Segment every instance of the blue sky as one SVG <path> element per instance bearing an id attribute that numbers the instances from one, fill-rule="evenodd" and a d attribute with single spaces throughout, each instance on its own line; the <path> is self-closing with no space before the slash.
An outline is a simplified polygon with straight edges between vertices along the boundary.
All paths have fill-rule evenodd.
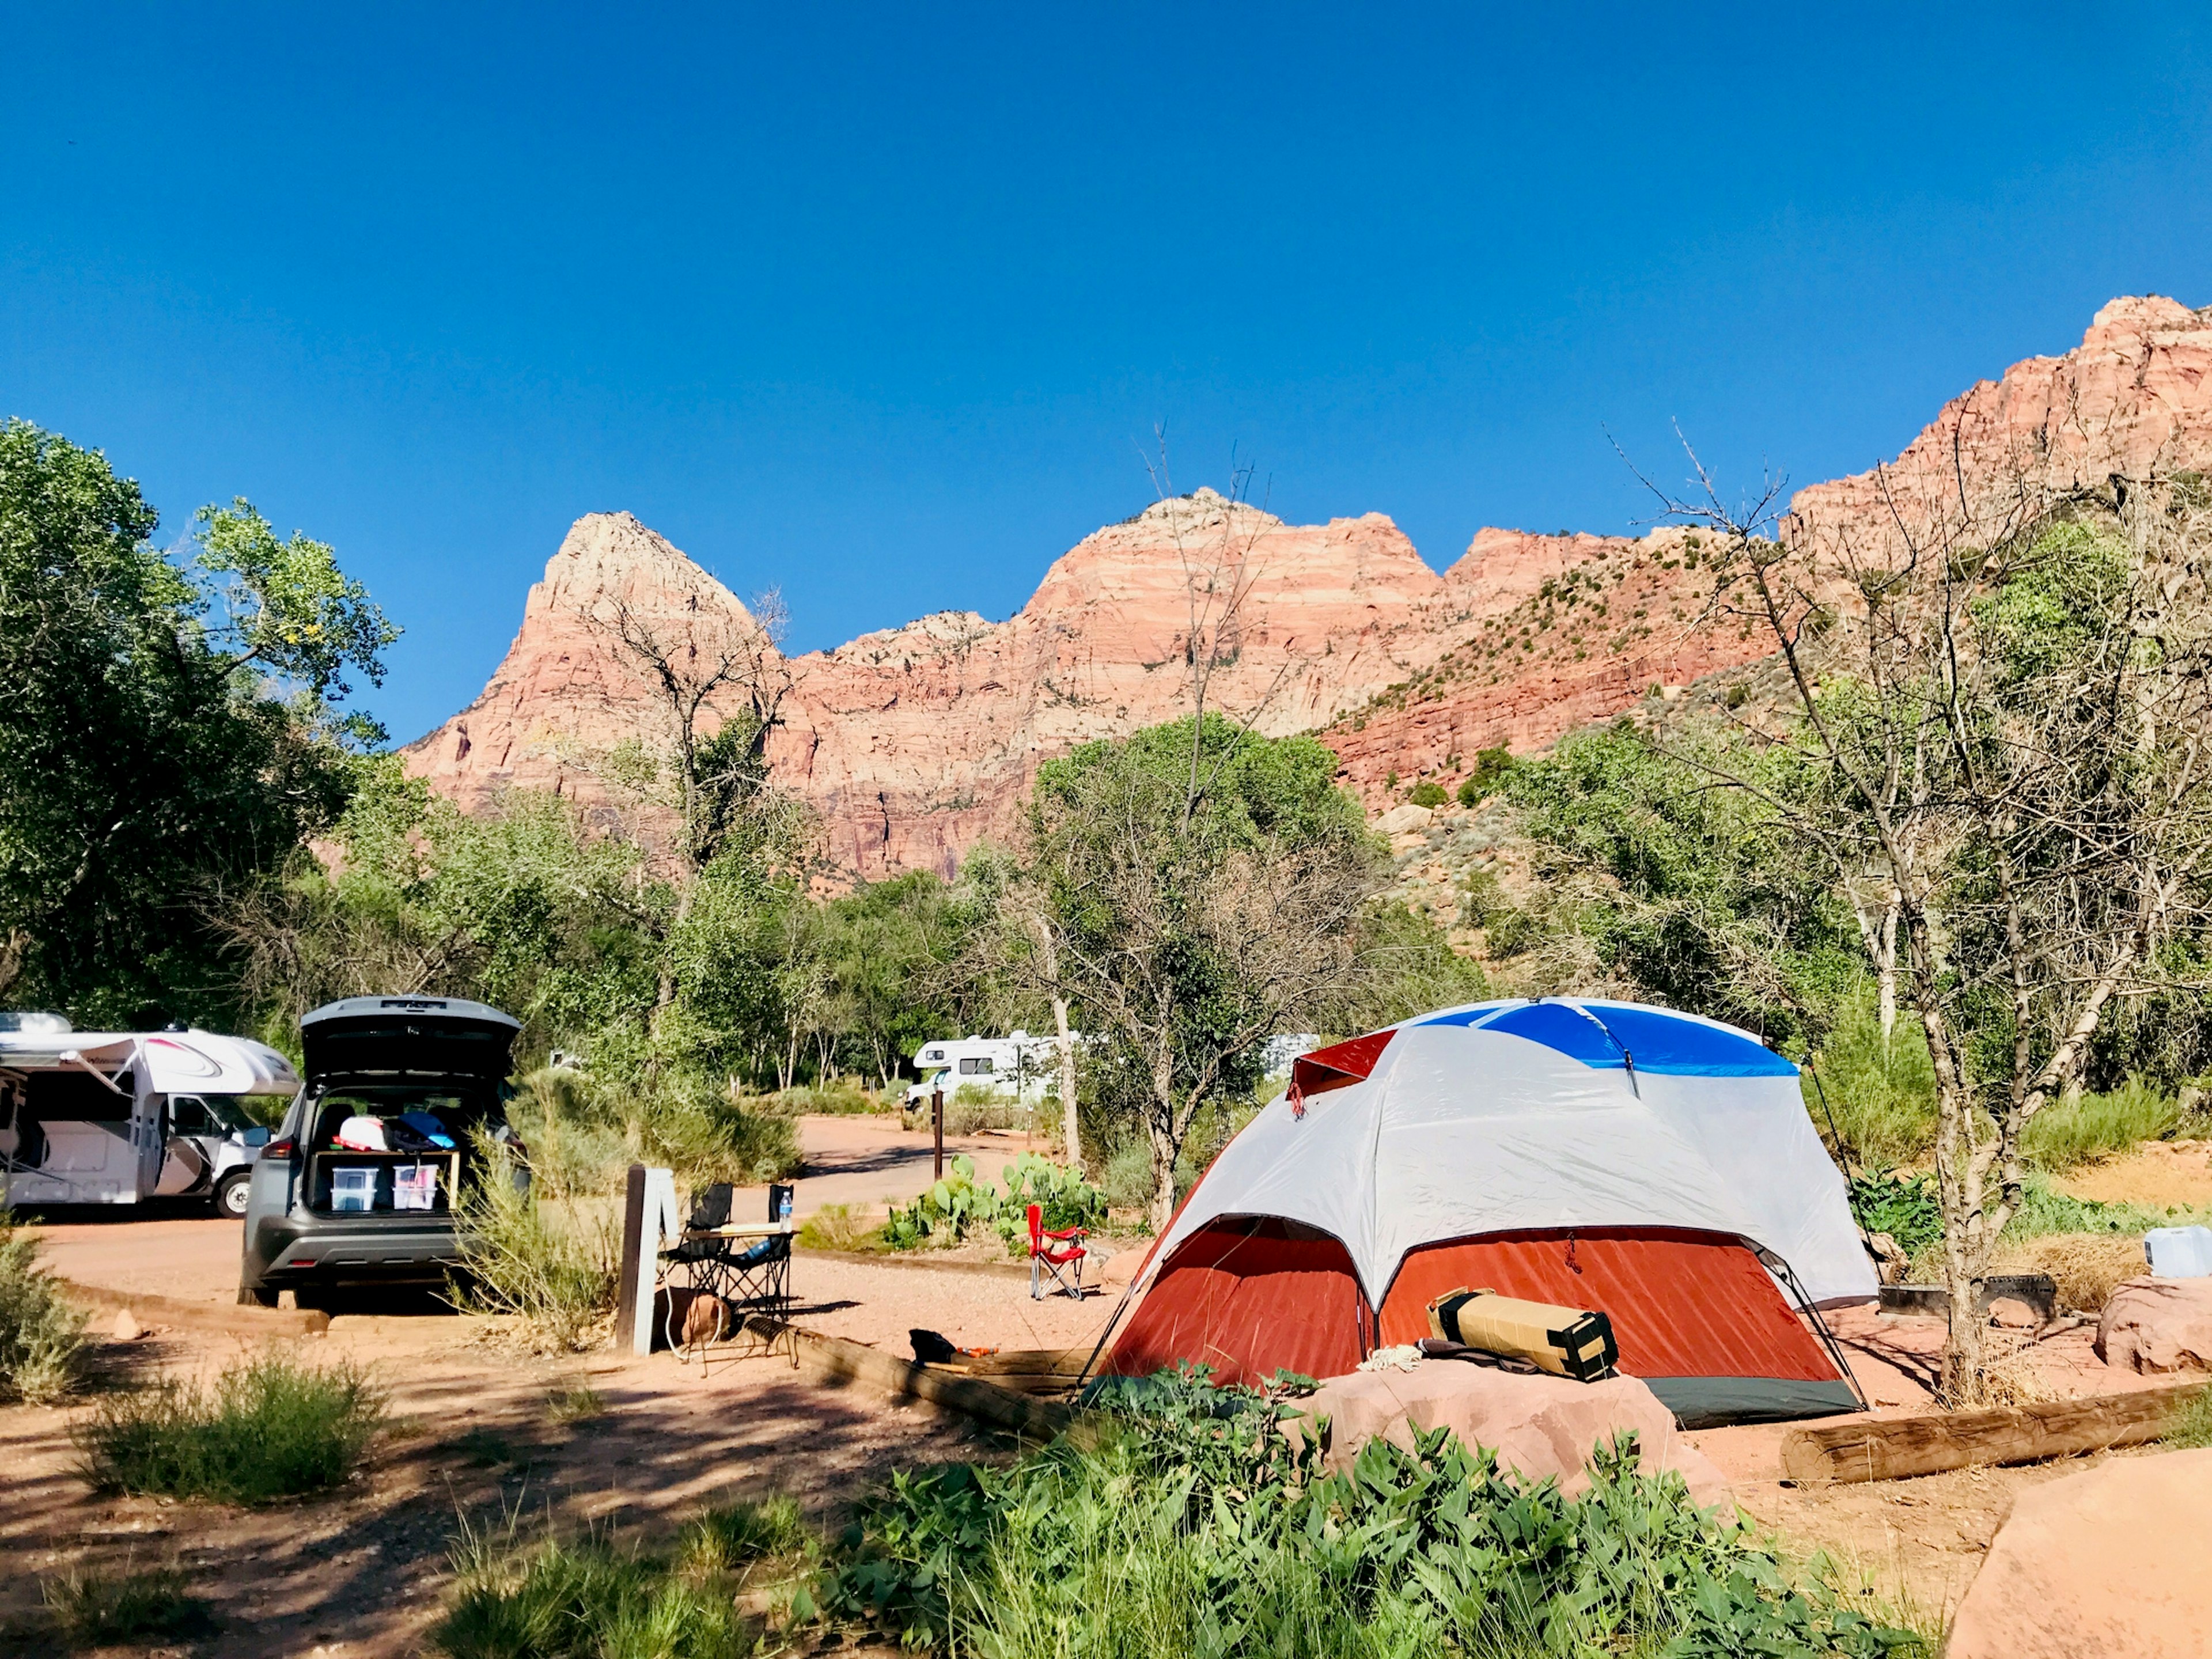
<path id="1" fill-rule="evenodd" d="M 1643 509 L 1604 433 L 1667 471 L 1674 419 L 1731 478 L 1773 463 L 1800 483 L 1860 468 L 1899 447 L 1947 397 L 2026 355 L 2068 349 L 2106 298 L 2148 289 L 2212 305 L 2212 24 L 2201 7 L 1724 8 L 1329 7 L 234 8 L 9 7 L 0 198 L 0 409 L 107 449 L 182 532 L 198 503 L 244 492 L 279 524 L 326 538 L 408 631 L 369 706 L 404 741 L 472 697 L 511 640 L 526 587 L 578 514 L 630 508 L 744 593 L 780 584 L 802 649 L 949 606 L 1010 614 L 1060 550 L 1151 499 L 1139 453 L 1164 422 L 1178 488 L 1224 482 L 1232 453 L 1252 460 L 1274 509 L 1298 520 L 1386 511 L 1441 568 L 1483 524 L 1620 532 Z"/>

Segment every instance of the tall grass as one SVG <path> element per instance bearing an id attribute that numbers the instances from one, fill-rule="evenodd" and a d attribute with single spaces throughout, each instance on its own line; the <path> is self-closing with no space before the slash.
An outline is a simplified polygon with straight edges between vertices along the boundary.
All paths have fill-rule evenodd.
<path id="1" fill-rule="evenodd" d="M 2173 1133 L 2187 1117 L 2176 1097 L 2162 1093 L 2131 1078 L 2120 1089 L 2104 1094 L 2087 1093 L 2045 1107 L 2029 1123 L 2023 1138 L 2024 1149 L 2030 1161 L 2044 1170 L 2060 1172 Z"/>
<path id="2" fill-rule="evenodd" d="M 360 1369 L 347 1364 L 313 1370 L 280 1352 L 270 1352 L 238 1362 L 209 1384 L 176 1383 L 104 1401 L 75 1432 L 84 1477 L 96 1490 L 257 1504 L 336 1486 L 356 1469 L 384 1419 L 383 1397 Z"/>
<path id="3" fill-rule="evenodd" d="M 757 1635 L 737 1610 L 741 1590 L 780 1587 L 811 1614 L 803 1581 L 811 1572 L 818 1547 L 788 1498 L 758 1505 L 738 1504 L 712 1510 L 687 1527 L 669 1552 L 622 1547 L 603 1532 L 568 1540 L 554 1534 L 526 1545 L 514 1535 L 465 1529 L 453 1553 L 456 1584 L 447 1612 L 430 1634 L 434 1648 L 453 1659 L 740 1659 L 757 1650 Z"/>
<path id="4" fill-rule="evenodd" d="M 34 1231 L 18 1224 L 8 1212 L 0 1208 L 0 1399 L 11 1397 L 33 1403 L 46 1403 L 63 1397 L 72 1388 L 83 1342 L 84 1313 L 64 1297 L 59 1284 L 38 1262 L 41 1243 Z"/>
<path id="5" fill-rule="evenodd" d="M 2172 1415 L 2162 1439 L 2168 1447 L 2179 1449 L 2212 1448 L 2212 1386 L 2195 1393 Z"/>
<path id="6" fill-rule="evenodd" d="M 453 1301 L 464 1311 L 518 1317 L 539 1346 L 576 1352 L 599 1344 L 613 1312 L 617 1276 L 615 1241 L 609 1221 L 570 1211 L 557 1216 L 531 1187 L 516 1182 L 506 1146 L 480 1133 L 476 1146 L 480 1178 L 466 1184 L 456 1202 L 457 1252 L 461 1265 L 452 1286 Z"/>
<path id="7" fill-rule="evenodd" d="M 1870 982 L 1861 985 L 1845 1000 L 1839 1017 L 1801 1081 L 1808 1111 L 1823 1138 L 1861 1164 L 1887 1165 L 1913 1160 L 1933 1146 L 1936 1126 L 1934 1078 L 1924 1034 L 1909 1017 L 1899 1015 L 1887 1042 L 1881 1032 L 1875 988 Z"/>
<path id="8" fill-rule="evenodd" d="M 152 1642 L 191 1641 L 212 1635 L 218 1628 L 207 1603 L 189 1595 L 187 1575 L 175 1567 L 112 1574 L 88 1567 L 65 1571 L 42 1583 L 41 1592 L 47 1614 L 63 1639 L 71 1646 L 89 1648 Z"/>

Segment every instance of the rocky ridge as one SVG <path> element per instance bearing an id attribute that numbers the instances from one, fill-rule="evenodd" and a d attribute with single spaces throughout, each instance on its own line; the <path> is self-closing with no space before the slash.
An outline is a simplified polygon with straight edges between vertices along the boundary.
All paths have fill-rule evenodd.
<path id="1" fill-rule="evenodd" d="M 1055 561 L 1024 609 L 1002 623 L 952 610 L 782 662 L 793 682 L 769 755 L 778 778 L 819 814 L 830 861 L 863 879 L 922 866 L 948 873 L 978 841 L 1010 833 L 1037 764 L 1075 744 L 1187 713 L 1193 632 L 1206 639 L 1237 596 L 1210 701 L 1273 734 L 1316 729 L 1342 758 L 1346 781 L 1379 809 L 1424 776 L 1450 785 L 1484 747 L 1536 750 L 1575 726 L 1633 709 L 1656 689 L 1714 682 L 1767 654 L 1756 629 L 1699 620 L 1711 580 L 1702 538 L 1677 527 L 1633 538 L 1486 529 L 1439 575 L 1382 514 L 1298 526 L 1203 489 L 1092 533 Z M 2028 359 L 1954 399 L 1893 464 L 1797 493 L 1787 535 L 1847 534 L 1905 501 L 1936 512 L 1950 480 L 1990 493 L 2024 477 L 2061 487 L 2151 462 L 2203 466 L 2212 457 L 2212 316 L 2154 296 L 2113 301 L 2072 353 Z M 752 624 L 737 596 L 633 516 L 617 512 L 580 519 L 529 593 L 521 631 L 477 700 L 404 751 L 410 769 L 473 810 L 512 786 L 555 789 L 591 804 L 608 799 L 594 757 L 665 729 L 653 690 L 591 617 L 615 603 L 674 624 Z"/>

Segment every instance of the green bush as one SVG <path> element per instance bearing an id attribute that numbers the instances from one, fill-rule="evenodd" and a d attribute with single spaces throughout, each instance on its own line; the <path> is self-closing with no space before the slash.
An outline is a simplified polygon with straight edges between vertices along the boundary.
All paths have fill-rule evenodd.
<path id="1" fill-rule="evenodd" d="M 885 1248 L 900 1251 L 954 1244 L 984 1229 L 994 1231 L 1014 1255 L 1028 1253 L 1026 1206 L 1039 1204 L 1047 1229 L 1095 1228 L 1105 1219 L 1106 1194 L 1065 1166 L 1026 1152 L 1006 1165 L 1005 1191 L 975 1177 L 974 1160 L 963 1155 L 954 1158 L 948 1174 L 903 1210 L 895 1210 L 881 1231 Z"/>
<path id="2" fill-rule="evenodd" d="M 848 1204 L 822 1205 L 799 1228 L 796 1241 L 801 1245 L 811 1249 L 844 1251 L 863 1251 L 884 1248 L 881 1225 L 869 1224 L 865 1215 Z"/>
<path id="3" fill-rule="evenodd" d="M 2056 1102 L 2042 1109 L 2029 1123 L 2023 1137 L 2024 1148 L 2030 1160 L 2041 1169 L 2057 1173 L 2133 1147 L 2142 1142 L 2169 1136 L 2183 1124 L 2185 1115 L 2177 1098 L 2156 1091 L 2137 1079 L 2130 1079 L 2119 1089 L 2106 1094 L 2084 1094 L 2073 1100 Z"/>
<path id="4" fill-rule="evenodd" d="M 679 1186 L 689 1190 L 721 1181 L 740 1185 L 781 1180 L 797 1172 L 804 1164 L 792 1118 L 763 1111 L 748 1111 L 726 1096 L 700 1084 L 671 1079 L 635 1103 L 629 1122 L 646 1161 L 674 1169 Z"/>
<path id="5" fill-rule="evenodd" d="M 224 1370 L 210 1387 L 181 1382 L 103 1401 L 76 1433 L 84 1478 L 98 1491 L 257 1504 L 336 1486 L 355 1470 L 383 1420 L 383 1398 L 361 1370 L 347 1364 L 312 1370 L 274 1352 L 242 1360 Z"/>
<path id="6" fill-rule="evenodd" d="M 1249 1390 L 1209 1389 L 1190 1376 L 1157 1377 L 1100 1397 L 1115 1420 L 1094 1450 L 1061 1441 L 1002 1470 L 966 1464 L 897 1477 L 846 1537 L 847 1559 L 826 1582 L 823 1600 L 833 1616 L 878 1621 L 911 1645 L 1009 1659 L 1099 1654 L 1361 1656 L 1430 1654 L 1892 1654 L 1921 1645 L 1917 1636 L 1873 1622 L 1818 1586 L 1795 1583 L 1770 1541 L 1695 1505 L 1679 1476 L 1637 1474 L 1633 1441 L 1593 1449 L 1588 1492 L 1569 1500 L 1550 1481 L 1527 1485 L 1500 1469 L 1492 1451 L 1468 1451 L 1443 1429 L 1419 1434 L 1413 1451 L 1371 1440 L 1346 1473 L 1323 1476 L 1311 1443 L 1295 1450 L 1273 1426 L 1294 1405 Z"/>
<path id="7" fill-rule="evenodd" d="M 1461 805 L 1471 808 L 1498 787 L 1511 771 L 1515 763 L 1510 750 L 1502 745 L 1479 750 L 1469 775 L 1460 783 L 1455 797 Z"/>
<path id="8" fill-rule="evenodd" d="M 189 1595 L 185 1573 L 171 1568 L 112 1575 L 93 1569 L 75 1570 L 44 1582 L 40 1588 L 46 1611 L 61 1638 L 73 1647 L 93 1647 L 196 1640 L 212 1635 L 217 1627 L 206 1602 Z"/>
<path id="9" fill-rule="evenodd" d="M 1884 1169 L 1858 1176 L 1849 1183 L 1849 1197 L 1854 1218 L 1867 1233 L 1887 1233 L 1908 1255 L 1917 1256 L 1941 1241 L 1942 1229 L 1939 1201 L 1933 1177 L 1923 1175 L 1904 1179 Z"/>
<path id="10" fill-rule="evenodd" d="M 476 1147 L 483 1178 L 466 1183 L 456 1206 L 457 1253 L 461 1265 L 449 1291 L 455 1305 L 466 1312 L 519 1317 L 542 1346 L 575 1352 L 597 1345 L 613 1311 L 616 1290 L 615 1242 L 604 1218 L 595 1226 L 574 1216 L 556 1217 L 534 1189 L 517 1185 L 504 1145 L 480 1135 Z"/>
<path id="11" fill-rule="evenodd" d="M 84 1313 L 66 1299 L 58 1284 L 38 1262 L 41 1243 L 35 1231 L 15 1222 L 10 1212 L 0 1209 L 0 1398 L 15 1397 L 33 1403 L 46 1403 L 64 1396 L 74 1384 L 77 1359 L 83 1344 Z"/>
<path id="12" fill-rule="evenodd" d="M 1149 1206 L 1154 1193 L 1151 1148 L 1140 1136 L 1126 1140 L 1110 1153 L 1101 1173 L 1100 1183 L 1110 1206 L 1116 1209 L 1141 1210 Z"/>
<path id="13" fill-rule="evenodd" d="M 1415 785 L 1407 796 L 1410 804 L 1429 809 L 1442 807 L 1450 798 L 1440 783 L 1429 780 L 1424 780 Z"/>

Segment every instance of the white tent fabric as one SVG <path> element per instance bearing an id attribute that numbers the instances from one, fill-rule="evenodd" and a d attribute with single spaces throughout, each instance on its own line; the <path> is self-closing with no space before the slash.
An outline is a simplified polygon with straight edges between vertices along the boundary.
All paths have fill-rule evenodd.
<path id="1" fill-rule="evenodd" d="M 1425 1244 L 1463 1237 L 1565 1227 L 1672 1226 L 1734 1236 L 1769 1249 L 1788 1264 L 1814 1302 L 1873 1298 L 1878 1282 L 1852 1224 L 1843 1182 L 1806 1116 L 1794 1076 L 1679 1076 L 1598 1068 L 1529 1038 L 1459 1024 L 1418 1024 L 1398 1029 L 1364 1080 L 1307 1097 L 1303 1117 L 1286 1097 L 1266 1106 L 1217 1159 L 1152 1256 L 1146 1277 L 1156 1274 L 1182 1242 L 1216 1218 L 1272 1216 L 1318 1228 L 1344 1243 L 1371 1304 L 1379 1306 L 1406 1254 Z"/>

